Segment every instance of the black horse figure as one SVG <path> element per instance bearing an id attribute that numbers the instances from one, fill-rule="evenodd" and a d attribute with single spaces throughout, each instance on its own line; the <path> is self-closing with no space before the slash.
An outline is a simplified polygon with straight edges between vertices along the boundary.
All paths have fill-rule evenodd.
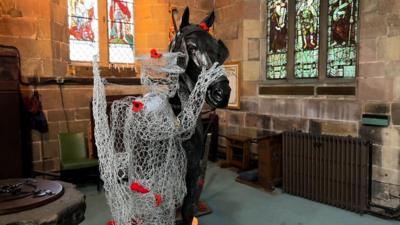
<path id="1" fill-rule="evenodd" d="M 203 67 L 209 68 L 217 61 L 221 66 L 229 55 L 229 51 L 222 41 L 214 39 L 208 32 L 208 28 L 213 25 L 215 18 L 214 11 L 208 16 L 198 25 L 189 23 L 189 19 L 190 15 L 189 8 L 186 8 L 183 14 L 180 26 L 175 39 L 170 43 L 170 52 L 182 52 L 187 56 L 186 59 L 179 62 L 181 67 L 186 68 L 185 73 L 181 74 L 179 80 L 179 88 L 178 93 L 190 94 Z M 184 200 L 182 208 L 183 225 L 189 225 L 192 223 L 194 211 L 197 201 L 196 196 L 199 196 L 201 189 L 198 184 L 201 173 L 200 166 L 200 161 L 203 155 L 205 146 L 205 134 L 200 118 L 198 118 L 194 135 L 182 144 L 186 152 L 187 162 L 187 172 L 186 179 L 187 195 Z M 211 84 L 207 90 L 206 101 L 212 108 L 221 108 L 227 106 L 229 99 L 231 90 L 229 86 L 229 82 L 226 77 L 222 77 Z M 178 94 L 169 100 L 177 116 L 181 110 L 181 103 Z"/>

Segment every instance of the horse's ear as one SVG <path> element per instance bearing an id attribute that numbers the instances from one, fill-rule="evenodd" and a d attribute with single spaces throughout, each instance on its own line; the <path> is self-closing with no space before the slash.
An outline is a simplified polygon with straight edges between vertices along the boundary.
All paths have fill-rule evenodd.
<path id="1" fill-rule="evenodd" d="M 182 16 L 180 27 L 180 29 L 184 28 L 186 26 L 190 25 L 189 21 L 190 13 L 189 9 L 190 8 L 186 7 Z"/>
<path id="2" fill-rule="evenodd" d="M 210 27 L 208 28 L 212 27 L 213 24 L 215 20 L 215 14 L 213 10 L 210 15 L 205 18 L 202 22 L 206 23 L 207 27 Z"/>

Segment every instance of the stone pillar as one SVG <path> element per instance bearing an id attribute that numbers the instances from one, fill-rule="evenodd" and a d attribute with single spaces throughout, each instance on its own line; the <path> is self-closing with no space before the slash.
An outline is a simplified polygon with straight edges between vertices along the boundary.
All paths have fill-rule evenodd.
<path id="1" fill-rule="evenodd" d="M 400 153 L 400 124 L 398 120 L 400 113 L 398 109 L 400 97 L 400 78 L 399 74 L 400 68 L 400 2 L 393 0 L 381 0 L 379 1 L 367 0 L 361 3 L 360 48 L 359 76 L 358 88 L 359 86 L 358 96 L 362 104 L 364 113 L 383 114 L 391 116 L 392 120 L 390 126 L 386 128 L 380 128 L 364 126 L 360 125 L 359 135 L 363 137 L 374 141 L 373 158 L 373 196 L 383 200 L 378 200 L 374 198 L 374 201 L 380 203 L 391 206 L 397 206 L 400 202 L 396 199 L 392 199 L 390 195 L 398 196 L 400 191 L 400 163 L 399 159 Z"/>

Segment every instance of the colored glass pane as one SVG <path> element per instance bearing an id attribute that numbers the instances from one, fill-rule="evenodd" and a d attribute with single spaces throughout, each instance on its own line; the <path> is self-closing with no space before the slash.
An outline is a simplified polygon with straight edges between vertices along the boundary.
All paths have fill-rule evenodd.
<path id="1" fill-rule="evenodd" d="M 357 26 L 358 16 L 358 0 L 329 0 L 329 14 L 328 57 L 327 70 L 328 68 L 327 77 L 337 77 L 352 78 L 356 76 L 356 61 L 357 59 L 356 40 L 358 25 Z"/>
<path id="2" fill-rule="evenodd" d="M 98 54 L 99 47 L 98 40 L 98 11 L 97 0 L 68 0 L 69 30 L 69 36 L 70 58 L 73 61 L 92 61 L 93 55 Z"/>
<path id="3" fill-rule="evenodd" d="M 288 0 L 268 0 L 267 3 L 268 39 L 267 66 L 267 79 L 282 79 L 286 78 L 287 74 L 286 65 L 287 67 L 287 57 L 288 25 Z"/>
<path id="4" fill-rule="evenodd" d="M 108 30 L 109 52 L 109 61 L 112 63 L 134 63 L 134 5 L 133 0 L 108 0 Z"/>
<path id="5" fill-rule="evenodd" d="M 318 77 L 319 39 L 319 26 L 320 22 L 319 18 L 320 14 L 320 0 L 296 0 L 296 29 L 295 52 L 295 78 L 313 78 Z"/>

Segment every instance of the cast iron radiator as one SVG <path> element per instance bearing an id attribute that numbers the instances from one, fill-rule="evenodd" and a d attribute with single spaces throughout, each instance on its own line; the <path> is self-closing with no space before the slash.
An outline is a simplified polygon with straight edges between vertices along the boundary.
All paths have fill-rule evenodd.
<path id="1" fill-rule="evenodd" d="M 298 132 L 285 132 L 283 135 L 283 190 L 287 193 L 352 211 L 360 213 L 365 213 L 368 209 L 370 200 L 371 152 L 371 144 L 358 138 L 310 134 Z"/>

